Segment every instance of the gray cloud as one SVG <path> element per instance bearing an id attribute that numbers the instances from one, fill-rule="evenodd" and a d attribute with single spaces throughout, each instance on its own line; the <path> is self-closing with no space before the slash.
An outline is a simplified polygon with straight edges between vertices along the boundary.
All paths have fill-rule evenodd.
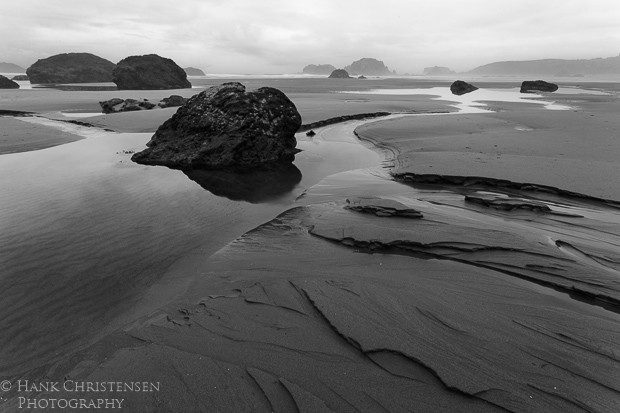
<path id="1" fill-rule="evenodd" d="M 400 72 L 420 72 L 423 67 L 438 64 L 461 70 L 499 60 L 548 58 L 586 58 L 616 56 L 620 51 L 620 4 L 615 0 L 527 0 L 511 1 L 485 0 L 383 1 L 323 0 L 296 2 L 280 0 L 186 0 L 175 2 L 167 0 L 108 0 L 104 2 L 69 0 L 54 2 L 47 0 L 0 0 L 4 5 L 0 25 L 0 38 L 7 39 L 0 44 L 0 59 L 27 66 L 38 59 L 62 52 L 89 51 L 115 62 L 129 55 L 155 53 L 172 58 L 182 65 L 209 67 L 209 71 L 226 73 L 295 72 L 310 63 L 327 63 L 343 66 L 360 57 L 376 57 Z"/>

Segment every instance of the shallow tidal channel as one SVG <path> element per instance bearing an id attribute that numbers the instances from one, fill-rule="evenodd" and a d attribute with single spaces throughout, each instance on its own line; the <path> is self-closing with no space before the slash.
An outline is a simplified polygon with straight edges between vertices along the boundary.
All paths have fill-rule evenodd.
<path id="1" fill-rule="evenodd" d="M 230 241 L 288 209 L 303 192 L 330 174 L 378 165 L 380 155 L 359 144 L 352 132 L 358 121 L 323 128 L 313 139 L 298 133 L 298 147 L 303 150 L 296 157 L 295 165 L 301 173 L 301 179 L 284 187 L 269 188 L 264 195 L 260 187 L 239 191 L 234 188 L 223 196 L 215 195 L 187 177 L 183 172 L 162 167 L 142 166 L 130 162 L 131 153 L 142 149 L 152 134 L 142 133 L 115 133 L 71 125 L 73 132 L 87 139 L 42 150 L 0 156 L 0 264 L 3 289 L 0 309 L 4 315 L 0 320 L 0 371 L 2 375 L 19 375 L 57 360 L 165 304 L 181 294 L 200 270 L 196 265 Z M 37 118 L 31 120 L 50 126 L 50 133 L 55 133 L 55 122 Z M 267 176 L 262 184 L 287 177 Z"/>

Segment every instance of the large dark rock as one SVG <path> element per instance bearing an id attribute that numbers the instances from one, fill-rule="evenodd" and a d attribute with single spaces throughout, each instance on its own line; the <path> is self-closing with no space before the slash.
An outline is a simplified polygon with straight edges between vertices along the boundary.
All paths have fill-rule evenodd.
<path id="1" fill-rule="evenodd" d="M 558 85 L 541 80 L 534 81 L 523 81 L 521 86 L 520 93 L 529 93 L 538 91 L 547 92 L 554 92 L 558 89 Z"/>
<path id="2" fill-rule="evenodd" d="M 329 76 L 329 78 L 350 78 L 349 74 L 346 70 L 340 69 L 335 69 Z"/>
<path id="3" fill-rule="evenodd" d="M 112 75 L 112 79 L 120 90 L 155 90 L 174 89 L 191 88 L 191 84 L 187 79 L 187 73 L 171 59 L 161 57 L 155 54 L 140 56 L 131 56 L 121 60 L 113 71 Z"/>
<path id="4" fill-rule="evenodd" d="M 115 66 L 112 62 L 92 54 L 88 53 L 66 53 L 52 56 L 48 58 L 39 60 L 27 69 L 26 72 L 32 84 L 40 84 L 51 83 L 55 84 L 62 83 L 89 83 L 108 82 L 112 81 L 112 72 Z"/>
<path id="5" fill-rule="evenodd" d="M 186 74 L 189 76 L 205 76 L 205 72 L 200 69 L 192 67 L 187 67 L 182 69 L 186 72 Z"/>
<path id="6" fill-rule="evenodd" d="M 7 77 L 0 75 L 0 89 L 17 89 L 21 86 L 12 80 L 7 78 Z"/>
<path id="7" fill-rule="evenodd" d="M 135 154 L 132 158 L 134 162 L 152 165 L 164 165 L 172 168 L 185 169 L 203 168 L 208 169 L 247 169 L 268 164 L 292 162 L 297 152 L 295 134 L 301 124 L 301 117 L 293 103 L 278 89 L 263 87 L 251 92 L 246 92 L 245 86 L 237 82 L 231 82 L 210 88 L 194 96 L 157 130 L 144 151 Z"/>
<path id="8" fill-rule="evenodd" d="M 479 88 L 475 86 L 466 82 L 459 80 L 456 81 L 451 84 L 450 88 L 451 92 L 455 95 L 461 95 L 472 92 L 478 89 Z"/>
<path id="9" fill-rule="evenodd" d="M 383 62 L 373 58 L 363 58 L 357 61 L 356 61 L 349 65 L 344 68 L 347 72 L 353 75 L 372 75 L 376 76 L 391 75 L 395 74 L 395 72 L 390 70 Z"/>

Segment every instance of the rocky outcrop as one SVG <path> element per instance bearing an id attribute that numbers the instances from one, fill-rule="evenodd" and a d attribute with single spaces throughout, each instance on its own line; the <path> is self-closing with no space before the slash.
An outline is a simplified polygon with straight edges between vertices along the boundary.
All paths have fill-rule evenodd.
<path id="1" fill-rule="evenodd" d="M 21 86 L 12 80 L 7 78 L 7 77 L 0 75 L 0 89 L 17 89 Z"/>
<path id="2" fill-rule="evenodd" d="M 177 65 L 173 60 L 161 57 L 155 54 L 139 56 L 130 56 L 120 61 L 117 65 L 112 74 L 112 79 L 120 90 L 155 90 L 174 89 L 191 88 L 191 84 L 187 79 L 187 75 L 184 70 Z"/>
<path id="3" fill-rule="evenodd" d="M 181 106 L 188 100 L 178 95 L 171 95 L 170 97 L 164 98 L 156 104 L 151 102 L 147 99 L 138 100 L 136 99 L 125 99 L 115 98 L 105 101 L 100 101 L 99 103 L 102 109 L 102 112 L 107 114 L 111 113 L 133 111 L 144 110 L 148 110 L 156 108 L 163 108 Z"/>
<path id="4" fill-rule="evenodd" d="M 162 99 L 158 104 L 158 106 L 162 108 L 171 107 L 175 107 L 184 105 L 187 101 L 188 99 L 183 97 L 179 95 L 172 95 L 170 96 Z"/>
<path id="5" fill-rule="evenodd" d="M 187 68 L 183 68 L 183 69 L 188 76 L 205 76 L 205 72 L 200 69 L 192 67 L 185 67 Z"/>
<path id="6" fill-rule="evenodd" d="M 373 58 L 363 58 L 359 60 L 354 62 L 350 65 L 344 68 L 347 72 L 353 75 L 375 75 L 375 76 L 392 75 L 396 72 L 391 71 L 383 62 Z"/>
<path id="7" fill-rule="evenodd" d="M 424 75 L 433 76 L 441 76 L 452 75 L 457 73 L 447 67 L 444 67 L 434 66 L 432 67 L 428 67 L 424 68 L 423 73 Z"/>
<path id="8" fill-rule="evenodd" d="M 17 81 L 28 81 L 29 79 L 27 75 L 17 75 L 11 78 L 13 79 L 10 80 Z"/>
<path id="9" fill-rule="evenodd" d="M 26 71 L 31 83 L 36 84 L 82 83 L 91 83 L 108 82 L 112 81 L 112 72 L 115 66 L 112 62 L 92 54 L 88 53 L 66 53 L 52 56 L 48 58 L 39 60 L 27 69 Z"/>
<path id="10" fill-rule="evenodd" d="M 363 113 L 350 115 L 346 115 L 330 118 L 323 120 L 301 125 L 298 132 L 301 132 L 316 128 L 351 120 L 356 120 L 387 116 L 391 114 L 390 112 L 374 112 L 372 113 Z"/>
<path id="11" fill-rule="evenodd" d="M 459 80 L 456 81 L 451 84 L 450 88 L 451 92 L 455 95 L 461 95 L 472 92 L 478 89 L 479 88 L 475 86 L 466 82 Z"/>
<path id="12" fill-rule="evenodd" d="M 335 69 L 329 76 L 329 78 L 350 78 L 349 74 L 346 70 L 340 69 Z"/>
<path id="13" fill-rule="evenodd" d="M 318 65 L 312 64 L 305 66 L 302 71 L 304 74 L 323 75 L 328 75 L 332 73 L 336 69 L 333 65 L 329 64 L 320 64 Z"/>
<path id="14" fill-rule="evenodd" d="M 109 113 L 122 112 L 133 111 L 146 110 L 153 109 L 157 105 L 145 99 L 140 100 L 132 99 L 126 99 L 114 98 L 107 101 L 98 102 L 102 108 L 102 112 L 107 114 Z"/>
<path id="15" fill-rule="evenodd" d="M 541 80 L 534 81 L 523 81 L 521 86 L 520 93 L 529 93 L 538 91 L 547 92 L 554 92 L 558 89 L 558 85 Z"/>
<path id="16" fill-rule="evenodd" d="M 212 169 L 248 169 L 263 165 L 292 162 L 297 151 L 295 135 L 301 124 L 301 117 L 293 103 L 278 89 L 267 87 L 260 88 L 251 92 L 246 92 L 245 86 L 237 82 L 231 82 L 210 88 L 194 96 L 157 130 L 144 151 L 135 154 L 132 158 L 134 162 L 152 165 L 162 165 L 179 169 L 193 169 L 197 168 Z"/>
<path id="17" fill-rule="evenodd" d="M 527 210 L 541 212 L 552 212 L 551 208 L 543 202 L 521 198 L 481 193 L 475 193 L 464 196 L 466 202 L 478 204 L 486 207 L 505 211 L 522 210 Z"/>
<path id="18" fill-rule="evenodd" d="M 347 209 L 359 212 L 373 214 L 380 217 L 394 217 L 417 218 L 421 218 L 423 217 L 422 213 L 399 202 L 393 200 L 374 197 L 360 197 L 348 199 L 346 201 L 345 209 Z"/>

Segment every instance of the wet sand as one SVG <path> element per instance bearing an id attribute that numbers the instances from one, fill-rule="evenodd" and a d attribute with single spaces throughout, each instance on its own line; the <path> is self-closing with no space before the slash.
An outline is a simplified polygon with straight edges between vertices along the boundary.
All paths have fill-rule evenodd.
<path id="1" fill-rule="evenodd" d="M 525 104 L 492 103 L 499 112 L 487 114 L 415 116 L 317 129 L 319 140 L 356 133 L 387 159 L 375 168 L 337 173 L 308 188 L 292 208 L 213 253 L 181 259 L 174 271 L 196 273 L 181 298 L 101 338 L 96 343 L 40 369 L 36 374 L 87 381 L 146 381 L 162 383 L 157 393 L 123 393 L 128 411 L 431 411 L 550 411 L 617 411 L 620 407 L 619 311 L 620 295 L 620 212 L 613 201 L 618 201 L 618 144 L 617 98 L 553 96 L 575 106 L 575 111 L 555 112 Z M 399 202 L 422 213 L 422 218 L 379 216 L 346 209 L 346 199 L 374 196 Z M 313 100 L 300 95 L 300 110 L 309 119 L 347 114 L 351 104 L 342 96 Z M 362 112 L 385 110 L 387 104 L 406 107 L 411 112 L 450 108 L 445 103 L 416 98 L 392 103 L 369 95 Z M 496 185 L 497 181 L 530 184 L 520 186 Z M 31 370 L 20 377 L 34 377 Z"/>

